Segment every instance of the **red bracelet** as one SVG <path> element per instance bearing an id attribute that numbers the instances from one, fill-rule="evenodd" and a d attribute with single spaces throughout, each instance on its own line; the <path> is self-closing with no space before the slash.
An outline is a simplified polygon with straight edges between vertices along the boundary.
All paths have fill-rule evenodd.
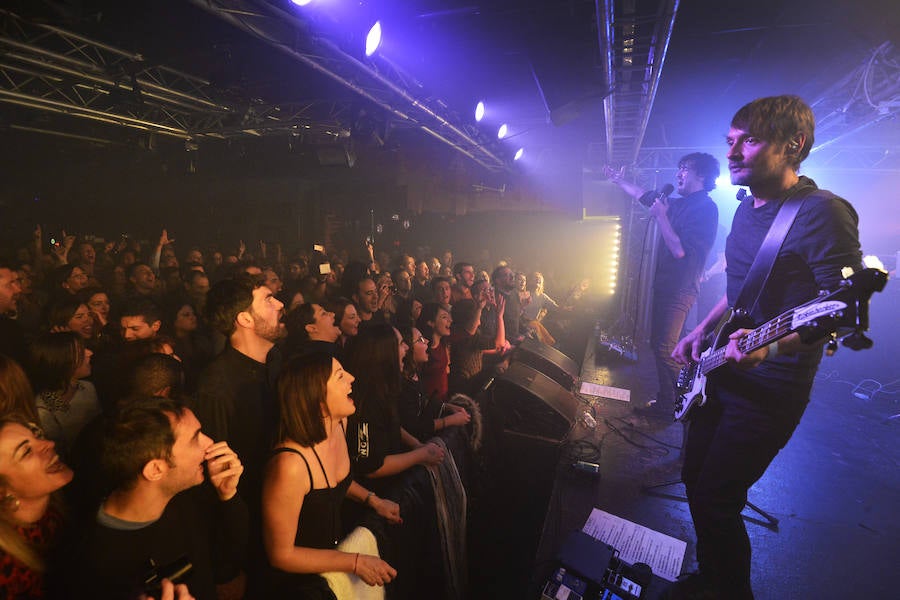
<path id="1" fill-rule="evenodd" d="M 354 562 L 353 573 L 355 576 L 357 573 L 357 568 L 359 556 L 359 553 L 356 553 Z"/>

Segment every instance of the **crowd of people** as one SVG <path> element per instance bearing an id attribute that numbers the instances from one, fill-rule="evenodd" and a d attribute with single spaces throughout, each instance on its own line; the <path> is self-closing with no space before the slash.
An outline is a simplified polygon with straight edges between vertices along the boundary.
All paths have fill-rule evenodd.
<path id="1" fill-rule="evenodd" d="M 419 467 L 436 468 L 452 458 L 442 436 L 467 429 L 474 417 L 470 397 L 496 372 L 507 368 L 511 349 L 528 335 L 552 345 L 555 339 L 542 318 L 547 312 L 573 309 L 545 294 L 543 274 L 523 275 L 502 261 L 489 273 L 446 252 L 439 258 L 369 253 L 358 261 L 318 248 L 288 256 L 261 243 L 253 256 L 242 243 L 234 254 L 194 247 L 178 250 L 165 230 L 150 248 L 124 237 L 116 242 L 66 235 L 48 244 L 38 226 L 31 243 L 0 260 L 0 587 L 8 598 L 70 597 L 79 590 L 96 598 L 332 598 L 336 584 L 329 574 L 345 574 L 367 586 L 387 586 L 388 597 L 421 597 L 423 585 L 432 585 L 415 560 L 435 553 L 410 545 L 428 543 L 420 521 L 404 524 L 403 477 Z M 568 298 L 574 304 L 587 286 L 582 282 Z M 353 537 L 360 528 L 375 539 Z"/>

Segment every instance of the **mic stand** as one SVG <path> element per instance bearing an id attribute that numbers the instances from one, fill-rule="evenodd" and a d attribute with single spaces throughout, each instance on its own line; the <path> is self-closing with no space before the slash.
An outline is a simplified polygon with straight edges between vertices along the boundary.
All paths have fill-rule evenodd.
<path id="1" fill-rule="evenodd" d="M 778 532 L 779 519 L 778 519 L 748 500 L 745 504 L 746 508 L 760 515 L 762 519 L 748 515 L 742 513 L 742 517 L 747 521 L 757 524 L 775 532 Z M 641 486 L 641 491 L 648 495 L 686 502 L 688 501 L 687 497 L 658 491 L 660 489 L 684 483 L 682 479 L 678 479 L 655 484 Z"/>

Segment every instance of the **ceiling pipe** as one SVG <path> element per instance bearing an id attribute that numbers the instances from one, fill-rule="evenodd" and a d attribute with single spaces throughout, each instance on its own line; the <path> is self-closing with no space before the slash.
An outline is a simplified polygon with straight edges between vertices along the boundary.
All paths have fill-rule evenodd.
<path id="1" fill-rule="evenodd" d="M 6 102 L 12 104 L 49 111 L 111 124 L 126 126 L 147 131 L 153 131 L 165 135 L 187 139 L 192 136 L 185 130 L 143 120 L 65 103 L 0 89 L 0 102 Z"/>

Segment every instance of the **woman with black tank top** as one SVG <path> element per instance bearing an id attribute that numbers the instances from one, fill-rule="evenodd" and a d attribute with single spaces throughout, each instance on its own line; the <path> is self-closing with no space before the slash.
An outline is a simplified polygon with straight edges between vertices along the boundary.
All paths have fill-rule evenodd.
<path id="1" fill-rule="evenodd" d="M 263 538 L 268 559 L 275 572 L 270 579 L 272 597 L 328 598 L 333 596 L 319 574 L 327 572 L 351 572 L 370 585 L 384 585 L 396 577 L 396 570 L 376 556 L 342 552 L 335 549 L 341 537 L 340 506 L 346 497 L 371 507 L 391 523 L 400 523 L 399 506 L 390 500 L 380 498 L 352 480 L 350 474 L 350 460 L 345 439 L 346 418 L 355 412 L 354 402 L 349 396 L 354 377 L 343 369 L 338 361 L 324 352 L 293 358 L 282 370 L 278 385 L 280 417 L 276 447 L 267 467 L 262 497 L 263 519 Z"/>

